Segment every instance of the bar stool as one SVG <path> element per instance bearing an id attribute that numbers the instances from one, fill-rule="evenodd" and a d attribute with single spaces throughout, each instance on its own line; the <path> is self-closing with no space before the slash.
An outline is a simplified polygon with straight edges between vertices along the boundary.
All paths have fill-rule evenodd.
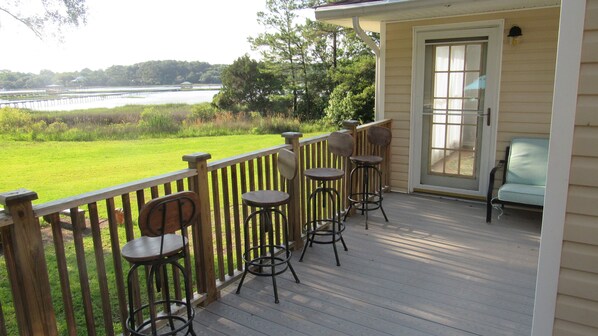
<path id="1" fill-rule="evenodd" d="M 345 174 L 344 170 L 333 168 L 313 168 L 305 170 L 304 175 L 309 179 L 318 183 L 318 187 L 310 194 L 308 201 L 308 208 L 307 212 L 309 217 L 307 223 L 307 240 L 299 260 L 301 262 L 306 252 L 308 245 L 311 247 L 315 244 L 332 244 L 336 260 L 337 267 L 341 265 L 339 259 L 336 244 L 339 240 L 342 244 L 346 252 L 348 249 L 342 236 L 345 226 L 341 221 L 341 198 L 339 192 L 332 185 L 333 182 L 341 180 Z M 353 137 L 347 133 L 333 132 L 328 138 L 328 148 L 331 153 L 345 159 L 349 157 L 352 153 L 354 144 Z M 316 206 L 318 199 L 324 208 L 328 202 L 331 206 L 331 218 L 326 218 L 324 213 Z"/>
<path id="2" fill-rule="evenodd" d="M 191 304 L 192 295 L 188 272 L 191 268 L 188 249 L 187 226 L 192 225 L 197 218 L 198 212 L 198 196 L 189 190 L 153 199 L 143 206 L 139 215 L 139 226 L 142 236 L 128 242 L 122 249 L 122 256 L 129 262 L 133 264 L 127 275 L 129 315 L 126 322 L 127 331 L 134 335 L 148 335 L 148 330 L 153 335 L 174 335 L 181 332 L 185 335 L 195 335 L 193 328 L 193 320 L 195 312 Z M 133 299 L 133 275 L 140 266 L 147 266 L 146 280 L 148 303 L 137 306 Z M 169 265 L 181 273 L 184 284 L 184 299 L 172 298 L 168 281 L 169 277 L 167 271 Z M 165 332 L 158 334 L 158 331 L 165 324 L 169 327 Z M 178 310 L 186 310 L 186 315 L 177 315 Z M 179 259 L 184 259 L 184 267 L 179 263 Z M 160 298 L 156 299 L 156 292 L 161 292 Z M 141 321 L 136 321 L 136 317 L 141 317 Z M 162 306 L 162 312 L 156 312 Z M 150 317 L 144 319 L 148 312 Z M 174 288 L 181 284 L 173 284 Z"/>
<path id="3" fill-rule="evenodd" d="M 285 214 L 276 207 L 290 203 L 290 195 L 285 192 L 273 190 L 261 190 L 242 193 L 242 200 L 244 205 L 258 208 L 247 217 L 244 222 L 244 235 L 245 251 L 242 256 L 244 264 L 244 271 L 240 282 L 235 293 L 239 294 L 247 273 L 259 276 L 270 276 L 272 280 L 275 299 L 275 303 L 279 303 L 276 276 L 284 273 L 287 269 L 291 271 L 296 283 L 301 283 L 290 262 L 291 254 L 288 245 L 288 222 Z M 281 175 L 288 180 L 296 178 L 298 164 L 296 155 L 291 151 L 284 149 L 278 153 L 278 168 Z M 283 243 L 280 245 L 280 232 L 275 232 L 277 228 L 273 224 L 272 215 L 278 215 L 282 220 L 282 235 Z M 258 222 L 259 236 L 255 242 L 250 242 L 251 221 Z"/>
<path id="4" fill-rule="evenodd" d="M 383 198 L 382 193 L 382 172 L 378 167 L 383 161 L 382 153 L 391 142 L 392 136 L 390 129 L 378 126 L 368 128 L 367 135 L 368 142 L 372 145 L 372 155 L 351 156 L 350 159 L 355 166 L 350 173 L 349 202 L 349 208 L 345 214 L 344 221 L 352 207 L 362 212 L 362 216 L 365 212 L 365 229 L 368 230 L 368 212 L 379 209 L 381 210 L 386 222 L 389 222 L 382 205 Z M 354 183 L 354 179 L 361 177 L 361 190 L 353 191 Z M 373 182 L 373 187 L 369 184 Z M 374 178 L 372 179 L 372 173 Z"/>

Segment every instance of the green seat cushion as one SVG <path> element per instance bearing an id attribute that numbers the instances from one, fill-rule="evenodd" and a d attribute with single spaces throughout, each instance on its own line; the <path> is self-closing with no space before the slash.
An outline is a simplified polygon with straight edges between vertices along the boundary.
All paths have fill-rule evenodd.
<path id="1" fill-rule="evenodd" d="M 516 138 L 512 140 L 508 161 L 506 177 L 506 184 L 514 183 L 524 185 L 545 186 L 546 182 L 546 174 L 548 158 L 548 139 L 540 138 Z"/>
<path id="2" fill-rule="evenodd" d="M 520 184 L 509 183 L 504 185 L 499 188 L 498 193 L 498 199 L 502 201 L 512 202 L 517 203 L 530 205 L 543 206 L 544 202 L 545 186 L 540 186 Z"/>

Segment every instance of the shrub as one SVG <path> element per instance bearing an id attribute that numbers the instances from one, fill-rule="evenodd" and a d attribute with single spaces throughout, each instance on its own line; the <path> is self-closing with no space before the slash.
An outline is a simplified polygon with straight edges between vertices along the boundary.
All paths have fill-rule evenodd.
<path id="1" fill-rule="evenodd" d="M 32 118 L 30 114 L 22 110 L 14 108 L 7 107 L 0 109 L 0 131 L 5 132 L 10 132 L 29 131 L 33 122 Z"/>
<path id="2" fill-rule="evenodd" d="M 215 119 L 218 111 L 217 107 L 210 103 L 200 103 L 202 104 L 197 104 L 193 106 L 191 112 L 190 119 L 197 120 L 204 122 L 211 121 Z"/>
<path id="3" fill-rule="evenodd" d="M 169 113 L 160 110 L 153 106 L 145 108 L 141 114 L 140 126 L 147 132 L 152 133 L 158 133 L 162 134 L 167 133 L 174 133 L 178 132 L 180 128 L 180 124 L 173 119 Z"/>

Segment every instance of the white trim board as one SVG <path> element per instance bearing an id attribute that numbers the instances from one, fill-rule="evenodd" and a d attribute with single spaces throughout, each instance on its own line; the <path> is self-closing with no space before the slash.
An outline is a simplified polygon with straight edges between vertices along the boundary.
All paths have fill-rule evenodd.
<path id="1" fill-rule="evenodd" d="M 546 189 L 539 256 L 535 298 L 532 327 L 532 336 L 552 335 L 553 332 L 565 219 L 566 213 L 572 150 L 580 68 L 581 52 L 586 1 L 563 1 L 561 7 L 554 88 Z"/>

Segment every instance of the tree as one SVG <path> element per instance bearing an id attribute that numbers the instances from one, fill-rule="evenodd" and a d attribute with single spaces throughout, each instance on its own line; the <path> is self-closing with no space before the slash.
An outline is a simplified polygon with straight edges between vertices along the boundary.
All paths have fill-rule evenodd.
<path id="1" fill-rule="evenodd" d="M 270 72 L 284 78 L 285 88 L 292 93 L 292 112 L 296 117 L 298 110 L 300 83 L 298 76 L 299 69 L 298 68 L 297 60 L 301 42 L 301 27 L 295 23 L 297 16 L 294 11 L 299 9 L 301 2 L 297 0 L 266 0 L 266 6 L 269 12 L 258 12 L 258 21 L 266 28 L 266 32 L 260 34 L 255 38 L 249 38 L 253 48 L 260 50 L 263 57 Z"/>
<path id="2" fill-rule="evenodd" d="M 40 39 L 50 36 L 60 39 L 64 28 L 69 27 L 75 27 L 86 23 L 87 9 L 86 0 L 42 0 L 28 1 L 14 0 L 12 1 L 2 1 L 0 4 L 0 13 L 23 24 L 35 34 Z M 0 23 L 2 20 L 2 15 L 0 15 Z"/>
<path id="3" fill-rule="evenodd" d="M 282 107 L 284 109 L 285 101 L 284 96 L 281 100 L 282 89 L 282 85 L 279 79 L 273 74 L 268 72 L 263 63 L 251 59 L 247 54 L 235 60 L 232 64 L 224 69 L 221 74 L 222 88 L 219 93 L 214 99 L 214 103 L 220 108 L 227 109 L 234 111 L 245 110 L 262 112 L 264 114 L 270 114 Z"/>
<path id="4" fill-rule="evenodd" d="M 338 71 L 334 74 L 334 79 L 338 84 L 333 91 L 325 111 L 327 119 L 335 123 L 339 124 L 344 120 L 350 119 L 359 120 L 363 122 L 368 122 L 374 120 L 375 92 L 375 59 L 370 56 L 362 56 L 356 59 L 345 61 L 340 64 Z"/>

